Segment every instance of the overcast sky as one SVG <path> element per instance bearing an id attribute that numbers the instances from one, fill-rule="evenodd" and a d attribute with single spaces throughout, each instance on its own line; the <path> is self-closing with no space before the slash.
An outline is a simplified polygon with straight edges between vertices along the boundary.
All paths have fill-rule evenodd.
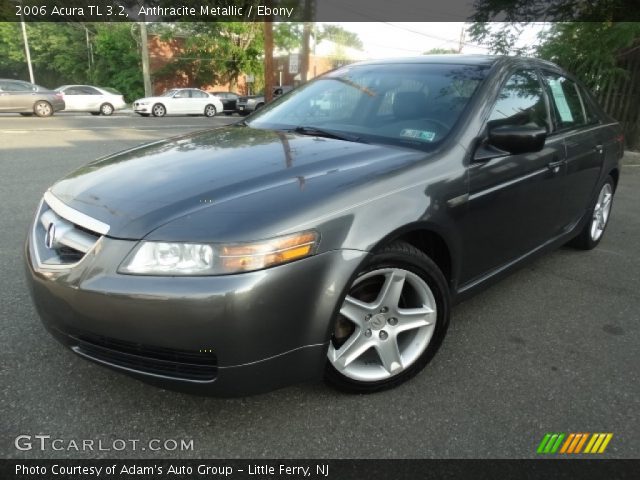
<path id="1" fill-rule="evenodd" d="M 346 30 L 356 33 L 364 44 L 363 58 L 383 58 L 419 55 L 433 48 L 458 48 L 461 32 L 465 28 L 465 24 L 461 22 L 404 23 L 398 22 L 368 22 L 350 23 L 332 23 L 341 26 Z M 522 45 L 537 43 L 537 34 L 544 26 L 536 25 L 526 29 L 519 40 Z M 485 47 L 474 45 L 469 38 L 465 38 L 462 53 L 472 54 L 477 53 L 488 53 Z"/>

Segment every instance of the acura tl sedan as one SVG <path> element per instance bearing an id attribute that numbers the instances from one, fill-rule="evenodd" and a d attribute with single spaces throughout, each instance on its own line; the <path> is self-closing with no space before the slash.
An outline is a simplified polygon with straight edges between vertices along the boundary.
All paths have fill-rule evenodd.
<path id="1" fill-rule="evenodd" d="M 121 152 L 86 165 L 53 185 L 40 202 L 26 246 L 26 263 L 32 297 L 47 330 L 81 357 L 169 388 L 220 395 L 243 395 L 324 377 L 332 385 L 351 392 L 371 392 L 395 386 L 417 374 L 434 356 L 446 333 L 452 305 L 539 254 L 567 243 L 586 250 L 596 247 L 605 233 L 620 172 L 623 139 L 619 125 L 604 113 L 581 83 L 552 63 L 527 58 L 454 55 L 362 63 L 342 67 L 291 92 L 235 125 L 178 137 Z"/>
<path id="2" fill-rule="evenodd" d="M 156 97 L 148 97 L 136 100 L 133 104 L 133 111 L 142 116 L 149 116 L 162 117 L 166 115 L 203 115 L 207 117 L 213 117 L 224 110 L 223 104 L 219 98 L 202 90 L 193 88 L 176 88 L 167 91 L 161 95 Z"/>

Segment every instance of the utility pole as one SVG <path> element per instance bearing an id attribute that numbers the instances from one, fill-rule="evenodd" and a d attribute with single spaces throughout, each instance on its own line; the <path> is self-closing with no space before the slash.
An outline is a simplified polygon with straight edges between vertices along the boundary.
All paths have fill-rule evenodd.
<path id="1" fill-rule="evenodd" d="M 463 47 L 465 35 L 465 29 L 464 25 L 463 25 L 460 36 L 458 48 L 458 53 L 461 53 Z"/>
<path id="2" fill-rule="evenodd" d="M 310 20 L 312 16 L 313 8 L 312 4 L 313 0 L 305 0 L 304 4 L 303 17 L 304 24 L 303 25 L 302 48 L 300 66 L 301 82 L 304 83 L 308 80 L 308 74 L 310 59 L 310 37 L 313 24 Z"/>
<path id="3" fill-rule="evenodd" d="M 21 11 L 21 26 L 26 56 L 29 74 L 31 83 L 35 83 L 32 65 L 31 61 L 30 50 L 28 42 L 28 38 L 26 29 L 26 25 L 24 21 L 24 18 L 22 14 L 22 8 Z"/>
<path id="4" fill-rule="evenodd" d="M 154 95 L 153 94 L 150 77 L 149 61 L 148 44 L 147 32 L 145 18 L 142 18 L 143 21 L 139 23 L 140 27 L 141 45 L 142 68 L 143 72 L 144 92 L 146 97 Z"/>
<path id="5" fill-rule="evenodd" d="M 273 67 L 273 24 L 272 19 L 270 16 L 268 21 L 264 21 L 264 43 L 265 53 L 264 64 L 265 86 L 264 94 L 265 98 L 265 102 L 271 101 L 273 96 L 273 76 L 274 72 Z"/>

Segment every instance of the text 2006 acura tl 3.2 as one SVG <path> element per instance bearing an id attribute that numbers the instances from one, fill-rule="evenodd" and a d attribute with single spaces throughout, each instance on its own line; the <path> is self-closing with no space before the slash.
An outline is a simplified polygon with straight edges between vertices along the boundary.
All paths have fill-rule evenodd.
<path id="1" fill-rule="evenodd" d="M 86 165 L 49 188 L 39 206 L 26 248 L 29 283 L 39 313 L 50 332 L 80 356 L 158 384 L 192 391 L 219 394 L 246 394 L 322 377 L 344 390 L 369 392 L 397 385 L 419 372 L 435 354 L 447 330 L 450 305 L 539 253 L 569 242 L 585 250 L 597 246 L 606 228 L 619 175 L 623 141 L 619 125 L 605 115 L 582 85 L 551 63 L 531 59 L 476 56 L 437 56 L 350 65 L 332 72 L 292 92 L 238 124 L 149 144 Z"/>

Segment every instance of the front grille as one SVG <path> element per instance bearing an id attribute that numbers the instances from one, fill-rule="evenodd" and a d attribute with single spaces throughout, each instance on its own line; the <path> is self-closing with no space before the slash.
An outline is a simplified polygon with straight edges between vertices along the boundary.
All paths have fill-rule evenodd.
<path id="1" fill-rule="evenodd" d="M 100 239 L 102 235 L 76 223 L 62 213 L 59 207 L 57 212 L 52 205 L 47 202 L 47 197 L 51 203 L 58 203 L 50 195 L 45 197 L 38 212 L 34 223 L 32 235 L 32 247 L 39 264 L 44 267 L 60 268 L 69 267 L 83 259 L 87 252 L 89 252 Z M 65 213 L 74 212 L 71 208 L 65 206 Z"/>
<path id="2" fill-rule="evenodd" d="M 215 380 L 217 376 L 217 360 L 215 354 L 194 351 L 176 350 L 167 348 L 147 346 L 136 343 L 113 339 L 101 336 L 81 334 L 73 337 L 77 344 L 74 351 L 84 356 L 113 366 L 146 374 L 185 380 L 207 382 Z"/>

